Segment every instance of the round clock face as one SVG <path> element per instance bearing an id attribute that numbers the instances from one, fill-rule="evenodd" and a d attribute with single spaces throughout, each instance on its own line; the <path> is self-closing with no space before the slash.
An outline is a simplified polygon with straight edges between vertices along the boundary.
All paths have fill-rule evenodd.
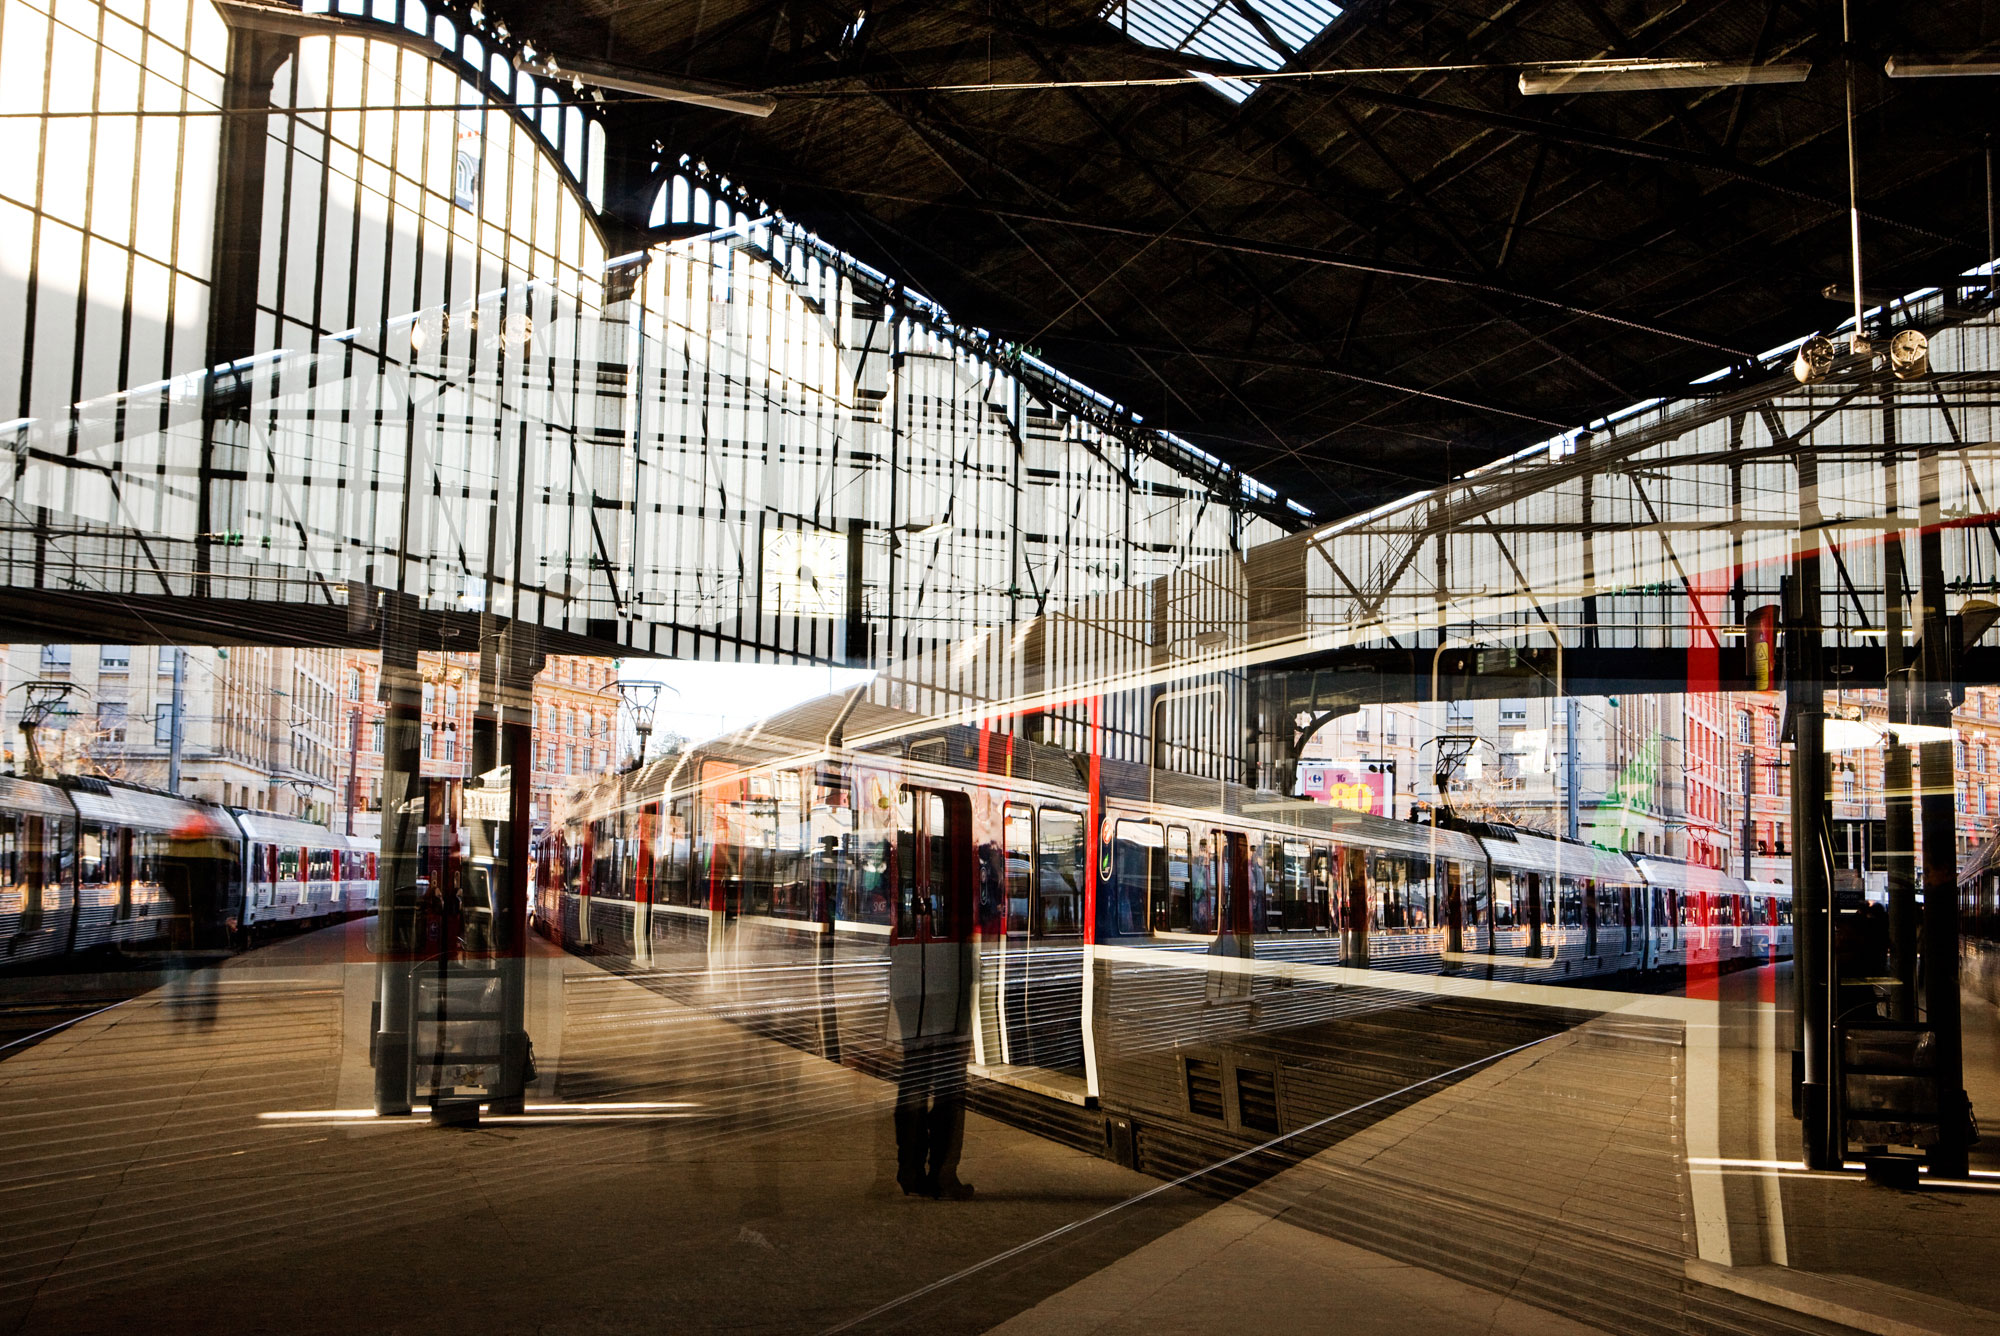
<path id="1" fill-rule="evenodd" d="M 845 586 L 846 544 L 840 536 L 822 531 L 768 531 L 765 538 L 764 580 L 768 610 L 774 613 L 813 617 L 837 617 L 845 613 L 846 593 Z"/>

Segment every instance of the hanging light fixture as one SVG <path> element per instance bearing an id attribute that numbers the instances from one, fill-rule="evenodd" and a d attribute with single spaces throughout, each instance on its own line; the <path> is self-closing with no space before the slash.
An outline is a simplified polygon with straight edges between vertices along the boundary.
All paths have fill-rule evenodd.
<path id="1" fill-rule="evenodd" d="M 1519 76 L 1519 89 L 1524 96 L 1801 83 L 1812 73 L 1810 63 L 1792 62 L 1760 65 L 1698 60 L 1635 60 L 1613 63 L 1599 61 L 1549 64 L 1525 69 Z"/>
<path id="2" fill-rule="evenodd" d="M 1898 380 L 1908 381 L 1918 379 L 1929 373 L 1928 338 L 1916 329 L 1905 329 L 1893 335 L 1888 346 L 1888 360 L 1891 371 Z"/>
<path id="3" fill-rule="evenodd" d="M 1835 358 L 1835 346 L 1824 336 L 1816 335 L 1805 342 L 1800 348 L 1792 365 L 1792 371 L 1795 378 L 1800 384 L 1812 384 L 1823 380 L 1830 374 Z"/>

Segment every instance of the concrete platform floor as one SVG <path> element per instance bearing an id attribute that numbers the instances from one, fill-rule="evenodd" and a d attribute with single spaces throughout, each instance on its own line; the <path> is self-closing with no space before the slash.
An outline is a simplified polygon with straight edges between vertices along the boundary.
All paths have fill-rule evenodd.
<path id="1" fill-rule="evenodd" d="M 962 1172 L 979 1190 L 967 1203 L 908 1199 L 896 1188 L 889 1086 L 745 1031 L 537 942 L 528 1002 L 540 1073 L 526 1114 L 461 1132 L 371 1117 L 367 1038 L 375 969 L 356 923 L 287 940 L 137 997 L 0 1059 L 0 1330 L 15 1332 L 452 1333 L 999 1331 L 1014 1336 L 1168 1336 L 1205 1331 L 1503 1333 L 1633 1330 L 1611 1300 L 1633 1285 L 1663 1330 L 1979 1330 L 2000 1248 L 2000 1192 L 1889 1194 L 1860 1183 L 1729 1164 L 1716 1171 L 1778 1184 L 1787 1239 L 1808 1239 L 1815 1199 L 1850 1233 L 1823 1237 L 1823 1271 L 1842 1270 L 1850 1303 L 1886 1304 L 1892 1318 L 1857 1328 L 1752 1301 L 1713 1321 L 1716 1285 L 1679 1274 L 1692 1250 L 1685 1171 L 1671 1123 L 1687 1084 L 1678 1049 L 1616 1027 L 1580 1030 L 1506 1059 L 1223 1205 L 979 1116 L 969 1118 Z M 1867 1272 L 1915 1252 L 1926 1269 L 1897 1260 L 1897 1280 L 1961 1302 L 1920 1310 Z M 1755 1099 L 1766 1141 L 1796 1132 Z M 1751 1285 L 1772 1260 L 1743 1254 L 1735 1275 Z"/>
<path id="2" fill-rule="evenodd" d="M 743 1032 L 543 946 L 533 959 L 529 1014 L 541 1073 L 527 1115 L 460 1132 L 370 1117 L 366 1038 L 374 969 L 356 923 L 284 941 L 88 1018 L 0 1063 L 0 1330 L 19 1332 L 389 1333 L 806 1332 L 834 1329 L 881 1308 L 852 1330 L 983 1332 L 1199 1221 L 1174 1247 L 1186 1255 L 1210 1246 L 1226 1221 L 1210 1199 L 1170 1190 L 1079 1229 L 1076 1224 L 1159 1185 L 1153 1180 L 977 1116 L 969 1118 L 962 1172 L 979 1190 L 969 1203 L 908 1199 L 895 1187 L 891 1092 L 883 1083 Z M 1330 1247 L 1309 1266 L 1325 1293 L 1299 1312 L 1308 1326 L 1370 1292 L 1398 1331 L 1474 1332 L 1494 1301 L 1467 1286 L 1431 1320 L 1396 1312 L 1399 1292 L 1437 1284 L 1353 1249 Z M 1281 1228 L 1234 1239 L 1232 1248 L 1310 1250 L 1311 1236 Z"/>

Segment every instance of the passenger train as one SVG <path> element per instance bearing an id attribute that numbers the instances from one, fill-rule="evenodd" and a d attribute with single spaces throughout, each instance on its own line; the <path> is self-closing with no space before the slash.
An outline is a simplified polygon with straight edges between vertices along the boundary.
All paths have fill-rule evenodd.
<path id="1" fill-rule="evenodd" d="M 579 791 L 537 845 L 532 917 L 551 939 L 704 1000 L 722 996 L 745 1021 L 857 1067 L 893 1069 L 910 1050 L 961 1035 L 976 1074 L 1080 1105 L 1249 1135 L 1311 1117 L 1332 1095 L 1287 1095 L 1281 1050 L 1309 1048 L 1310 1031 L 1352 1051 L 1357 1016 L 1410 1005 L 1392 998 L 1395 976 L 1421 973 L 1530 984 L 1662 980 L 1790 956 L 1790 890 L 1661 857 L 1632 856 L 1514 828 L 1466 821 L 1416 825 L 1173 774 L 967 726 L 926 727 L 898 710 L 825 701 Z M 1250 1094 L 1220 1094 L 1224 1074 L 1263 1069 Z M 826 745 L 836 731 L 895 739 L 877 746 Z M 1364 1001 L 1356 979 L 1378 977 L 1387 991 Z"/>
<path id="2" fill-rule="evenodd" d="M 302 821 L 181 798 L 133 785 L 89 777 L 42 780 L 0 775 L 0 969 L 106 948 L 125 950 L 227 951 L 279 921 L 325 920 L 372 909 L 375 897 L 376 846 Z"/>
<path id="3" fill-rule="evenodd" d="M 1959 877 L 1962 974 L 1963 986 L 1991 1003 L 2000 1004 L 2000 838 L 1986 840 L 1967 862 Z"/>

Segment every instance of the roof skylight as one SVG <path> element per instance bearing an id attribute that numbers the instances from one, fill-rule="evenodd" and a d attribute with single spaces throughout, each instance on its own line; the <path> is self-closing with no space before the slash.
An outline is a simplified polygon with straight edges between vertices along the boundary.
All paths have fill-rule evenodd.
<path id="1" fill-rule="evenodd" d="M 1101 12 L 1105 20 L 1137 42 L 1161 50 L 1190 54 L 1271 70 L 1282 69 L 1341 15 L 1343 8 L 1329 0 L 1111 0 Z M 1257 83 L 1191 71 L 1221 94 L 1240 104 L 1256 89 Z"/>

